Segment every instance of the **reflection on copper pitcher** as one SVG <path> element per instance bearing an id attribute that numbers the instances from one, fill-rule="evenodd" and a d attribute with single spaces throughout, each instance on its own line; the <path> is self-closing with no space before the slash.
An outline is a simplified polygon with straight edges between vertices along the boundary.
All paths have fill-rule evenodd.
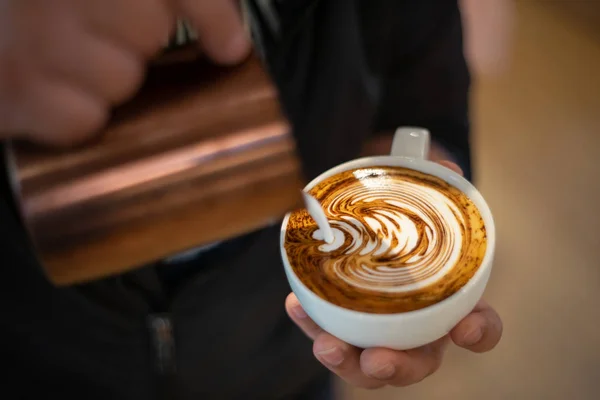
<path id="1" fill-rule="evenodd" d="M 59 285 L 75 283 L 126 271 L 192 248 L 245 233 L 265 225 L 301 203 L 300 190 L 303 184 L 290 127 L 282 114 L 275 89 L 257 58 L 253 57 L 241 66 L 229 68 L 215 67 L 204 61 L 165 63 L 152 68 L 145 86 L 136 99 L 116 111 L 111 123 L 95 141 L 77 149 L 61 150 L 42 148 L 24 143 L 13 143 L 8 146 L 8 159 L 17 202 L 41 262 L 50 280 Z"/>

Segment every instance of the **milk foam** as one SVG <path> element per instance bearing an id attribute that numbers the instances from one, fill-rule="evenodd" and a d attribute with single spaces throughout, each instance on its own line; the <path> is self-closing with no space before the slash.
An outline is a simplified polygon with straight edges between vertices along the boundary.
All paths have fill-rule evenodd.
<path id="1" fill-rule="evenodd" d="M 329 271 L 337 278 L 354 287 L 370 291 L 396 293 L 419 290 L 440 280 L 455 266 L 460 257 L 463 243 L 462 233 L 465 223 L 463 215 L 455 203 L 444 194 L 433 187 L 408 181 L 390 179 L 383 177 L 361 179 L 361 184 L 346 189 L 327 205 L 326 211 L 330 217 L 330 224 L 335 236 L 332 243 L 319 245 L 319 251 L 326 253 L 341 251 L 338 256 L 332 257 Z M 314 239 L 323 240 L 323 232 L 317 229 L 313 235 Z M 347 210 L 357 210 L 353 214 Z"/>

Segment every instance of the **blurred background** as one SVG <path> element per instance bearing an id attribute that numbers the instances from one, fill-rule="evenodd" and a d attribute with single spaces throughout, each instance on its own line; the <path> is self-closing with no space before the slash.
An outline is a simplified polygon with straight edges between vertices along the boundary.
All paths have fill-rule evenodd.
<path id="1" fill-rule="evenodd" d="M 372 391 L 356 390 L 339 384 L 339 398 L 346 400 L 497 399 L 536 400 L 568 399 L 583 400 L 600 398 L 600 71 L 600 0 L 522 0 L 511 3 L 503 0 L 464 0 L 467 41 L 465 50 L 475 75 L 472 102 L 477 183 L 495 213 L 498 235 L 496 262 L 486 296 L 504 319 L 504 337 L 497 349 L 486 355 L 476 355 L 455 349 L 450 350 L 440 371 L 420 384 L 407 388 Z"/>

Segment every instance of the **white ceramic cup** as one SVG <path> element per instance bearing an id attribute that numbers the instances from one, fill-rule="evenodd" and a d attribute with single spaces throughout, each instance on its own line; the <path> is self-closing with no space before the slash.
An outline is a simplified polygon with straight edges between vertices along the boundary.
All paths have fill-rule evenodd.
<path id="1" fill-rule="evenodd" d="M 491 272 L 495 246 L 495 227 L 491 212 L 485 200 L 473 185 L 461 176 L 448 168 L 426 159 L 428 153 L 430 140 L 428 131 L 420 128 L 400 128 L 396 131 L 392 147 L 391 155 L 361 158 L 342 164 L 327 171 L 309 183 L 304 189 L 308 191 L 320 182 L 343 171 L 372 166 L 395 166 L 408 168 L 439 177 L 460 190 L 468 196 L 478 208 L 485 224 L 487 236 L 487 249 L 481 265 L 472 278 L 456 293 L 440 302 L 425 308 L 414 311 L 392 314 L 373 314 L 346 309 L 322 299 L 304 285 L 296 275 L 288 259 L 284 246 L 286 228 L 289 218 L 289 213 L 284 219 L 281 230 L 280 245 L 284 267 L 291 288 L 309 317 L 324 330 L 344 341 L 360 348 L 383 347 L 399 350 L 415 348 L 432 342 L 444 336 L 461 320 L 471 312 L 483 294 Z"/>

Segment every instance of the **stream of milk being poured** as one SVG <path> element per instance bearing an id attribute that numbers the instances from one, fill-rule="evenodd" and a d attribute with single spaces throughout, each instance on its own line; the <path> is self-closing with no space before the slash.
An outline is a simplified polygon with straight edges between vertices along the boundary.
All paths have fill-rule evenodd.
<path id="1" fill-rule="evenodd" d="M 305 192 L 302 192 L 305 204 L 307 210 L 311 216 L 315 221 L 319 227 L 320 234 L 321 236 L 319 240 L 324 240 L 328 244 L 334 243 L 334 234 L 329 223 L 326 215 L 318 200 L 313 197 L 309 194 Z"/>

